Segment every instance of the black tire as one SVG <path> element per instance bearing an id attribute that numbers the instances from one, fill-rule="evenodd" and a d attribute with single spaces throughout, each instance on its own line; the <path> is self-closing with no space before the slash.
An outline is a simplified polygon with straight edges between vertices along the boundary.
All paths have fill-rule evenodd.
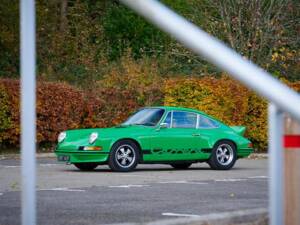
<path id="1" fill-rule="evenodd" d="M 118 172 L 127 172 L 131 171 L 135 169 L 139 161 L 140 157 L 139 148 L 133 141 L 129 140 L 121 140 L 123 141 L 119 141 L 113 145 L 113 146 L 110 153 L 108 164 L 111 169 L 112 170 Z"/>
<path id="2" fill-rule="evenodd" d="M 81 170 L 84 171 L 91 171 L 95 169 L 99 164 L 97 163 L 74 163 L 75 167 L 76 167 Z"/>
<path id="3" fill-rule="evenodd" d="M 175 164 L 170 164 L 173 168 L 178 169 L 187 169 L 193 164 L 191 163 L 173 163 Z"/>
<path id="4" fill-rule="evenodd" d="M 231 169 L 234 165 L 237 159 L 236 146 L 230 141 L 223 140 L 225 141 L 220 141 L 215 144 L 212 151 L 211 155 L 208 161 L 208 163 L 212 169 L 219 170 L 227 170 Z"/>

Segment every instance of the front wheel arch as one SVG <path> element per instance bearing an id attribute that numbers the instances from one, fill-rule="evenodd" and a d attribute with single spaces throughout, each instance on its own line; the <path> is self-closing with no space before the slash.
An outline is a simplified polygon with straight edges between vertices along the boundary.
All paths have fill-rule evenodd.
<path id="1" fill-rule="evenodd" d="M 123 141 L 130 141 L 134 142 L 137 146 L 139 150 L 140 157 L 140 161 L 142 157 L 142 150 L 141 145 L 136 139 L 130 138 L 120 138 L 122 139 L 115 140 L 113 143 L 113 145 L 112 143 L 110 149 L 111 151 L 114 146 L 115 145 L 120 142 Z"/>
<path id="2" fill-rule="evenodd" d="M 114 171 L 121 172 L 128 172 L 134 170 L 140 161 L 140 147 L 135 143 L 137 142 L 130 140 L 132 139 L 120 139 L 113 144 L 111 148 L 108 160 L 108 164 L 110 168 Z M 123 148 L 123 151 L 119 150 Z M 120 161 L 120 160 L 125 160 L 121 162 Z M 130 160 L 128 159 L 131 158 Z M 128 165 L 125 164 L 127 163 Z"/>

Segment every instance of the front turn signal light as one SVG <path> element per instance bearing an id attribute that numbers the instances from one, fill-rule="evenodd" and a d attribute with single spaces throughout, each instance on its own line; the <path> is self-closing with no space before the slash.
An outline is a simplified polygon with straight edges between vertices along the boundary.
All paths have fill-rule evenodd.
<path id="1" fill-rule="evenodd" d="M 93 150 L 97 151 L 102 150 L 102 147 L 100 146 L 86 146 L 82 149 L 85 150 Z"/>

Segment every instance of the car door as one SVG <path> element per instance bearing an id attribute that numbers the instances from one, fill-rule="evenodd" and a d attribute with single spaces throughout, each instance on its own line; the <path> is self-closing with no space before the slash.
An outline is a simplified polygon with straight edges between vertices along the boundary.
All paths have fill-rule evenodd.
<path id="1" fill-rule="evenodd" d="M 197 159 L 197 155 L 199 155 L 201 150 L 201 137 L 198 129 L 197 128 L 198 114 L 193 112 L 183 111 L 170 111 L 166 116 L 163 122 L 164 126 L 162 126 L 155 131 L 150 141 L 151 151 L 152 152 L 151 157 L 153 161 L 163 161 L 186 160 L 192 160 Z"/>

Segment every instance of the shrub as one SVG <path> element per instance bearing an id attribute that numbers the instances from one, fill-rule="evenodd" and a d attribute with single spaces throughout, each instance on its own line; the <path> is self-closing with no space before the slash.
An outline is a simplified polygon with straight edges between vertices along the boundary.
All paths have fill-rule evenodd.
<path id="1" fill-rule="evenodd" d="M 238 83 L 230 79 L 226 76 L 223 76 L 219 79 L 207 76 L 201 79 L 195 77 L 189 78 L 177 78 L 166 81 L 165 90 L 165 100 L 163 104 L 173 106 L 180 106 L 194 108 L 206 112 L 206 113 L 215 117 L 227 124 L 232 125 L 243 124 L 243 119 L 248 107 L 247 101 L 244 101 L 249 94 L 248 90 Z"/>
<path id="2" fill-rule="evenodd" d="M 111 70 L 89 90 L 83 91 L 65 83 L 59 83 L 39 81 L 37 87 L 37 142 L 41 144 L 54 143 L 59 132 L 68 129 L 95 127 L 109 127 L 123 122 L 129 115 L 140 107 L 158 105 L 180 106 L 194 108 L 205 112 L 230 125 L 243 125 L 247 127 L 246 136 L 250 138 L 258 150 L 265 150 L 267 146 L 267 102 L 263 99 L 237 82 L 224 75 L 218 79 L 211 77 L 182 77 L 163 79 L 157 73 L 157 67 L 153 60 L 133 61 L 127 57 L 123 57 L 118 68 Z M 20 85 L 18 80 L 8 79 L 0 79 L 0 145 L 18 146 L 20 133 L 20 99 L 19 94 Z M 300 81 L 294 83 L 284 80 L 282 81 L 300 93 Z"/>
<path id="3" fill-rule="evenodd" d="M 86 115 L 85 106 L 85 100 L 83 92 L 71 86 L 64 83 L 38 82 L 37 89 L 37 143 L 55 142 L 58 133 L 63 130 L 82 127 L 83 116 Z M 1 128 L 0 131 L 0 144 L 9 145 L 19 145 L 20 127 L 20 85 L 18 80 L 6 79 L 0 79 L 0 104 L 1 102 L 0 113 Z"/>
<path id="4" fill-rule="evenodd" d="M 66 129 L 73 129 L 81 127 L 82 122 L 85 111 L 85 100 L 83 92 L 67 84 L 63 83 L 39 82 L 37 88 L 37 140 L 39 143 L 44 142 L 55 142 L 57 137 L 58 133 Z"/>
<path id="5" fill-rule="evenodd" d="M 7 96 L 6 107 L 8 110 L 6 113 L 7 117 L 10 121 L 10 125 L 3 129 L 1 133 L 0 144 L 5 143 L 11 145 L 16 145 L 19 143 L 20 129 L 20 104 L 19 93 L 20 87 L 19 82 L 18 80 L 8 79 L 1 79 L 0 82 L 1 85 L 5 91 Z M 6 106 L 1 106 L 4 107 Z"/>
<path id="6" fill-rule="evenodd" d="M 255 143 L 255 147 L 264 148 L 266 147 L 266 137 L 265 133 L 266 127 L 266 107 L 265 102 L 256 95 L 237 82 L 224 75 L 219 79 L 207 76 L 202 78 L 191 77 L 193 78 L 177 78 L 166 81 L 165 88 L 165 105 L 190 107 L 191 108 L 195 108 L 215 117 L 221 121 L 228 125 L 243 125 L 247 126 L 247 136 Z"/>
<path id="7" fill-rule="evenodd" d="M 7 91 L 3 85 L 1 83 L 0 86 L 0 143 L 4 141 L 5 141 L 5 131 L 11 127 L 12 125 L 11 116 L 10 118 L 10 113 L 8 105 L 9 104 L 9 100 L 8 96 Z"/>
<path id="8" fill-rule="evenodd" d="M 121 58 L 118 67 L 113 67 L 97 84 L 97 91 L 96 95 L 105 103 L 101 112 L 101 116 L 106 119 L 106 125 L 109 126 L 115 125 L 122 122 L 133 112 L 139 108 L 145 106 L 161 105 L 163 100 L 163 79 L 158 74 L 156 61 L 150 58 L 145 58 L 145 59 L 136 61 L 131 58 L 129 53 Z"/>

